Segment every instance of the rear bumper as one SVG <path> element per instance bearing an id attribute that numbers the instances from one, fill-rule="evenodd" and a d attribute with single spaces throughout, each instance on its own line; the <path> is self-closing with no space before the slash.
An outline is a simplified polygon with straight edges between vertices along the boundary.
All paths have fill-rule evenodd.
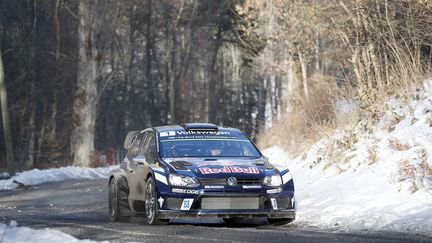
<path id="1" fill-rule="evenodd" d="M 228 211 L 220 211 L 214 212 L 216 211 L 198 210 L 184 211 L 170 210 L 159 210 L 159 218 L 162 219 L 187 218 L 252 218 L 256 217 L 279 218 L 286 218 L 295 219 L 295 210 L 293 209 L 291 210 L 281 210 L 259 211 L 240 212 Z"/>

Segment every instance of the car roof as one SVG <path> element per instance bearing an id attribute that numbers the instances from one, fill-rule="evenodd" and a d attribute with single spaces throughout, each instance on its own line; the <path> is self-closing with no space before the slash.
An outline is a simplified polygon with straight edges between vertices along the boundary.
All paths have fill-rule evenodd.
<path id="1" fill-rule="evenodd" d="M 186 130 L 185 127 L 178 125 L 170 125 L 168 126 L 160 126 L 152 127 L 152 129 L 158 131 L 156 132 L 174 131 L 184 131 Z M 217 126 L 217 130 L 220 131 L 230 131 L 243 133 L 238 129 L 237 129 L 229 127 L 225 127 Z M 195 124 L 193 123 L 187 123 L 193 125 Z M 194 123 L 197 124 L 199 123 Z M 211 125 L 213 125 L 212 123 Z"/>
<path id="2" fill-rule="evenodd" d="M 205 130 L 206 126 L 209 127 L 213 128 L 217 127 L 217 131 L 228 131 L 238 133 L 244 133 L 238 129 L 237 129 L 230 127 L 225 127 L 217 126 L 213 124 L 209 123 L 184 123 L 186 124 L 176 125 L 162 126 L 158 126 L 150 128 L 144 130 L 142 131 L 146 131 L 150 129 L 158 132 L 175 131 L 186 131 L 186 127 L 189 127 L 195 130 L 200 130 L 199 128 L 202 128 Z M 195 127 L 200 127 L 198 128 Z"/>

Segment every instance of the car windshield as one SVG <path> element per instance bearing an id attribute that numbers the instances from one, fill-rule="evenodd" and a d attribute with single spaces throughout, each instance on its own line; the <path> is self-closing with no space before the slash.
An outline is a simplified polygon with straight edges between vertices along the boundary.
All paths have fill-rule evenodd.
<path id="1" fill-rule="evenodd" d="M 166 140 L 160 141 L 160 153 L 163 158 L 194 157 L 260 157 L 261 155 L 252 143 L 247 139 L 205 139 L 202 138 L 198 139 L 184 139 Z"/>

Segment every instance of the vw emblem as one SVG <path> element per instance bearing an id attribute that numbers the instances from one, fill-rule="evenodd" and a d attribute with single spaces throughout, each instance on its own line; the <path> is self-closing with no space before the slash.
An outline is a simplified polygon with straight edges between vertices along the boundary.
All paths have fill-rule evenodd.
<path id="1" fill-rule="evenodd" d="M 237 185 L 237 179 L 234 177 L 229 177 L 227 180 L 227 182 L 229 186 L 233 186 Z"/>

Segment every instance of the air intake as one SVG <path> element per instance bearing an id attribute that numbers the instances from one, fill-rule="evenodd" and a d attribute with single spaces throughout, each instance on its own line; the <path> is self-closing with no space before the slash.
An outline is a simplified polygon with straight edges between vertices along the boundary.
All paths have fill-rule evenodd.
<path id="1" fill-rule="evenodd" d="M 190 131 L 217 131 L 218 129 L 219 128 L 215 125 L 210 123 L 186 123 L 181 125 L 185 130 Z"/>

